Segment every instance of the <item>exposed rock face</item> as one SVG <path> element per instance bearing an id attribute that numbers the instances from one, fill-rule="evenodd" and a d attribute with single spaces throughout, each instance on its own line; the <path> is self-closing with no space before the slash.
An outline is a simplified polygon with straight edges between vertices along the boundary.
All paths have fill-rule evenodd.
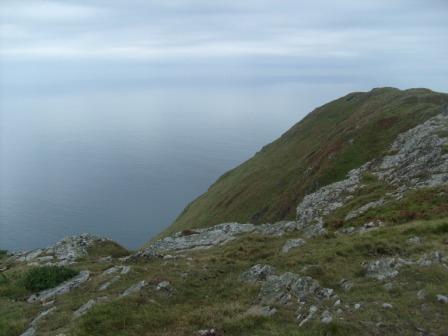
<path id="1" fill-rule="evenodd" d="M 156 290 L 159 291 L 172 292 L 173 290 L 169 281 L 163 281 L 159 283 L 158 283 L 156 287 Z"/>
<path id="2" fill-rule="evenodd" d="M 394 191 L 388 193 L 387 197 L 372 201 L 347 214 L 345 221 L 353 219 L 373 208 L 378 207 L 390 200 L 400 199 L 408 189 L 437 186 L 448 182 L 448 156 L 443 148 L 448 144 L 448 139 L 443 134 L 448 128 L 448 114 L 444 112 L 430 119 L 424 123 L 410 130 L 399 135 L 392 145 L 390 150 L 393 154 L 386 156 L 379 160 L 369 162 L 360 167 L 349 172 L 347 178 L 321 188 L 317 191 L 306 196 L 297 208 L 297 222 L 306 232 L 306 228 L 322 233 L 324 217 L 333 211 L 343 206 L 352 198 L 354 193 L 362 187 L 361 179 L 364 173 L 369 172 L 394 187 Z"/>
<path id="3" fill-rule="evenodd" d="M 248 270 L 240 275 L 240 280 L 247 282 L 254 283 L 267 280 L 268 277 L 275 274 L 276 270 L 272 266 L 266 265 L 257 264 L 252 267 Z"/>
<path id="4" fill-rule="evenodd" d="M 263 304 L 288 304 L 293 300 L 297 301 L 297 300 L 306 302 L 311 301 L 321 301 L 330 298 L 333 294 L 333 290 L 328 288 L 322 288 L 317 281 L 310 277 L 306 276 L 301 276 L 297 274 L 289 272 L 287 272 L 279 276 L 275 275 L 269 276 L 265 282 L 264 282 L 260 292 L 260 299 Z"/>
<path id="5" fill-rule="evenodd" d="M 287 253 L 292 249 L 294 249 L 304 245 L 306 243 L 305 240 L 298 238 L 300 239 L 293 239 L 286 241 L 285 245 L 283 246 L 282 251 L 285 255 Z"/>
<path id="6" fill-rule="evenodd" d="M 115 276 L 110 280 L 102 284 L 98 289 L 98 291 L 102 291 L 106 290 L 114 283 L 120 280 L 121 277 L 118 275 L 116 276 Z"/>
<path id="7" fill-rule="evenodd" d="M 339 283 L 340 287 L 346 292 L 348 292 L 352 289 L 353 285 L 354 284 L 350 281 L 346 279 L 342 279 Z"/>
<path id="8" fill-rule="evenodd" d="M 287 272 L 280 275 L 275 275 L 275 269 L 268 265 L 255 265 L 247 271 L 241 274 L 240 279 L 253 283 L 258 282 L 262 284 L 258 298 L 260 305 L 252 307 L 247 313 L 249 314 L 253 313 L 259 316 L 272 316 L 275 312 L 270 307 L 270 305 L 277 304 L 284 305 L 299 304 L 298 308 L 299 312 L 298 317 L 299 325 L 302 325 L 314 318 L 319 309 L 327 307 L 322 316 L 322 323 L 329 323 L 332 319 L 332 315 L 329 310 L 335 306 L 330 300 L 339 300 L 334 293 L 333 289 L 321 287 L 318 281 L 308 276 L 301 276 L 295 273 Z M 309 307 L 309 313 L 305 314 L 301 312 L 305 307 Z"/>
<path id="9" fill-rule="evenodd" d="M 89 271 L 81 271 L 78 275 L 73 278 L 66 281 L 54 288 L 46 290 L 34 295 L 30 296 L 27 301 L 30 303 L 38 301 L 43 302 L 41 303 L 48 301 L 56 296 L 65 294 L 69 292 L 73 289 L 78 287 L 89 279 L 90 273 Z"/>
<path id="10" fill-rule="evenodd" d="M 20 262 L 36 262 L 37 266 L 41 264 L 50 265 L 66 265 L 74 263 L 79 258 L 88 255 L 88 248 L 99 242 L 109 241 L 108 239 L 95 236 L 88 234 L 82 234 L 80 235 L 67 237 L 53 245 L 50 246 L 44 249 L 40 249 L 24 252 L 15 253 L 16 260 Z"/>
<path id="11" fill-rule="evenodd" d="M 25 331 L 25 332 L 20 335 L 21 336 L 34 336 L 36 333 L 36 331 L 34 327 L 30 327 L 30 328 Z"/>
<path id="12" fill-rule="evenodd" d="M 374 260 L 376 261 L 367 262 L 363 264 L 366 276 L 377 279 L 377 280 L 382 281 L 387 279 L 396 277 L 399 274 L 398 270 L 404 263 L 402 259 L 396 258 L 383 258 L 385 259 Z"/>
<path id="13" fill-rule="evenodd" d="M 297 221 L 303 228 L 312 227 L 310 228 L 317 227 L 321 233 L 323 227 L 323 218 L 335 210 L 343 206 L 346 202 L 352 198 L 351 194 L 352 194 L 360 188 L 362 174 L 368 169 L 368 163 L 360 168 L 351 171 L 348 175 L 347 179 L 334 183 L 319 189 L 318 191 L 304 197 L 304 198 L 297 208 Z"/>
<path id="14" fill-rule="evenodd" d="M 41 319 L 50 314 L 55 310 L 56 310 L 56 307 L 53 307 L 49 309 L 45 311 L 44 311 L 34 318 L 31 324 L 32 327 L 36 327 L 37 324 Z"/>
<path id="15" fill-rule="evenodd" d="M 120 296 L 123 297 L 136 293 L 140 292 L 146 285 L 146 283 L 144 280 L 132 286 L 123 292 Z"/>
<path id="16" fill-rule="evenodd" d="M 420 266 L 430 266 L 434 264 L 443 264 L 447 262 L 448 262 L 448 258 L 444 257 L 443 253 L 439 251 L 432 251 L 434 252 L 428 254 L 424 254 L 416 263 Z"/>
<path id="17" fill-rule="evenodd" d="M 448 296 L 439 294 L 436 297 L 437 301 L 441 303 L 448 304 Z"/>
<path id="18" fill-rule="evenodd" d="M 155 242 L 147 248 L 137 253 L 133 258 L 146 257 L 156 257 L 161 256 L 166 253 L 180 251 L 210 248 L 211 247 L 224 244 L 235 239 L 240 235 L 250 233 L 258 233 L 264 235 L 272 235 L 277 236 L 282 235 L 286 232 L 290 232 L 299 229 L 298 223 L 291 221 L 284 221 L 273 224 L 264 224 L 260 225 L 233 223 L 220 224 L 210 228 L 197 230 L 190 234 L 186 235 L 180 232 Z"/>
<path id="19" fill-rule="evenodd" d="M 255 226 L 252 224 L 226 223 L 227 224 L 222 224 L 209 228 L 195 231 L 194 234 L 184 235 L 180 232 L 172 236 L 160 240 L 151 245 L 150 247 L 141 252 L 140 251 L 141 256 L 152 256 L 171 251 L 191 250 L 192 249 L 208 248 L 216 245 L 220 245 L 234 239 L 239 234 L 251 232 L 255 230 Z"/>
<path id="20" fill-rule="evenodd" d="M 89 310 L 93 308 L 96 303 L 97 302 L 93 299 L 91 299 L 83 305 L 73 313 L 74 317 L 74 318 L 78 318 L 86 314 Z"/>

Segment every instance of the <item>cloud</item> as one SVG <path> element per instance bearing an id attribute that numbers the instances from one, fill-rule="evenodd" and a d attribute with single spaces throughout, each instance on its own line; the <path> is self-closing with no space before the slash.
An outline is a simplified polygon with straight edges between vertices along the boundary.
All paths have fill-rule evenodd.
<path id="1" fill-rule="evenodd" d="M 70 22 L 93 17 L 98 10 L 89 6 L 85 6 L 60 2 L 43 0 L 25 0 L 17 1 L 5 0 L 2 4 L 2 10 L 0 13 L 0 18 L 3 20 L 16 20 L 49 21 L 61 21 Z"/>
<path id="2" fill-rule="evenodd" d="M 217 78 L 223 78 L 219 71 L 238 76 L 249 77 L 264 73 L 269 78 L 298 78 L 300 73 L 305 73 L 304 78 L 315 76 L 320 81 L 327 73 L 331 78 L 353 76 L 393 78 L 392 76 L 405 77 L 412 73 L 438 77 L 448 65 L 447 25 L 448 3 L 444 0 L 385 0 L 357 1 L 353 0 L 300 2 L 295 0 L 255 0 L 216 2 L 205 0 L 128 0 L 67 0 L 61 1 L 3 0 L 0 16 L 0 66 L 14 63 L 33 64 L 40 62 L 118 62 L 143 62 L 159 66 L 158 77 L 169 77 L 206 70 L 211 74 L 216 73 Z M 232 72 L 236 65 L 239 72 Z"/>

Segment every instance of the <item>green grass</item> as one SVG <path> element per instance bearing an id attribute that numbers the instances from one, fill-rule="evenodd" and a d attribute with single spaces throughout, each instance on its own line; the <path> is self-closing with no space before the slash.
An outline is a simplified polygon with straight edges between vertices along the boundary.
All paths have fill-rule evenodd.
<path id="1" fill-rule="evenodd" d="M 91 259 L 110 256 L 114 258 L 118 258 L 130 255 L 130 251 L 129 251 L 120 245 L 113 241 L 106 240 L 102 242 L 97 243 L 88 249 L 88 254 Z"/>
<path id="2" fill-rule="evenodd" d="M 61 266 L 43 266 L 41 267 L 32 268 L 25 273 L 23 279 L 23 285 L 28 291 L 36 292 L 55 287 L 65 281 L 77 275 L 79 272 L 69 268 Z"/>
<path id="3" fill-rule="evenodd" d="M 7 255 L 7 250 L 1 250 L 0 248 L 0 261 L 3 257 L 4 259 Z"/>
<path id="4" fill-rule="evenodd" d="M 186 207 L 173 224 L 163 235 L 183 230 L 212 226 L 219 223 L 233 221 L 259 223 L 273 222 L 295 217 L 296 206 L 304 196 L 322 186 L 343 178 L 347 172 L 374 158 L 387 153 L 391 144 L 397 135 L 417 125 L 438 113 L 448 101 L 448 95 L 436 93 L 426 89 L 415 89 L 403 91 L 390 88 L 383 88 L 364 93 L 353 93 L 316 109 L 277 140 L 266 146 L 252 158 L 224 175 L 201 196 Z"/>
<path id="5" fill-rule="evenodd" d="M 168 260 L 156 258 L 134 262 L 130 273 L 126 275 L 104 292 L 98 293 L 97 288 L 111 277 L 100 275 L 114 263 L 99 263 L 92 257 L 79 261 L 76 267 L 91 270 L 91 279 L 68 294 L 57 298 L 57 310 L 39 323 L 38 330 L 42 335 L 64 333 L 71 336 L 103 335 L 150 336 L 162 335 L 173 336 L 195 335 L 199 329 L 215 328 L 221 336 L 258 335 L 336 335 L 413 334 L 416 327 L 423 328 L 436 334 L 442 334 L 448 318 L 448 312 L 435 299 L 435 295 L 448 292 L 448 273 L 444 267 L 437 265 L 424 268 L 413 265 L 401 268 L 398 277 L 390 281 L 395 288 L 386 291 L 384 283 L 364 277 L 362 262 L 390 256 L 416 260 L 423 254 L 438 250 L 448 255 L 448 217 L 432 220 L 421 220 L 388 226 L 360 235 L 341 235 L 331 232 L 327 235 L 308 240 L 304 246 L 290 251 L 286 256 L 280 252 L 285 240 L 298 237 L 296 231 L 280 237 L 248 234 L 226 244 L 203 251 L 199 250 L 183 253 L 192 259 L 183 258 Z M 239 282 L 239 275 L 256 263 L 274 265 L 279 273 L 288 271 L 315 278 L 323 286 L 333 288 L 343 302 L 344 312 L 341 319 L 336 319 L 329 326 L 314 322 L 299 329 L 296 320 L 296 303 L 289 306 L 276 306 L 278 313 L 271 318 L 253 317 L 244 314 L 257 301 L 260 285 Z M 7 336 L 19 335 L 26 328 L 30 321 L 42 308 L 38 305 L 27 304 L 25 300 L 29 292 L 22 287 L 26 295 L 7 296 L 1 289 L 15 284 L 19 286 L 24 275 L 29 272 L 30 267 L 17 265 L 5 272 L 6 280 L 0 280 L 0 334 Z M 90 299 L 107 295 L 111 301 L 98 304 L 81 319 L 73 319 L 73 312 Z M 125 289 L 143 279 L 149 284 L 141 292 L 126 298 L 117 298 Z M 162 280 L 169 280 L 175 290 L 171 295 L 155 290 L 155 285 Z M 342 278 L 349 279 L 354 285 L 350 292 L 341 291 L 338 284 Z M 415 234 L 422 238 L 422 244 L 408 244 L 407 239 Z M 425 289 L 428 294 L 426 299 L 419 301 L 415 295 L 419 289 Z M 344 307 L 362 302 L 362 309 L 358 311 Z M 385 310 L 380 306 L 385 302 L 393 304 L 393 310 Z M 96 250 L 99 257 L 106 253 Z M 379 330 L 377 322 L 383 325 Z"/>
<path id="6" fill-rule="evenodd" d="M 194 260 L 189 262 L 184 259 L 168 262 L 156 259 L 133 265 L 151 285 L 131 298 L 117 300 L 98 306 L 76 323 L 74 336 L 96 335 L 194 335 L 199 329 L 216 328 L 220 335 L 333 335 L 412 334 L 417 327 L 439 333 L 443 332 L 448 313 L 435 300 L 435 294 L 448 292 L 448 274 L 443 267 L 437 265 L 430 267 L 407 266 L 402 268 L 398 277 L 392 280 L 394 290 L 386 290 L 383 283 L 364 277 L 362 261 L 392 256 L 415 260 L 423 254 L 435 250 L 448 252 L 445 241 L 448 237 L 447 224 L 446 219 L 416 221 L 394 226 L 389 226 L 361 235 L 348 236 L 331 234 L 307 241 L 305 245 L 292 251 L 286 256 L 278 253 L 286 240 L 297 236 L 293 233 L 280 237 L 248 235 L 222 246 L 207 250 L 187 253 Z M 327 326 L 319 323 L 311 323 L 305 328 L 299 328 L 295 319 L 295 306 L 277 306 L 278 313 L 271 318 L 251 317 L 244 314 L 256 300 L 260 286 L 241 283 L 238 279 L 240 274 L 256 263 L 263 263 L 275 266 L 279 273 L 289 271 L 314 277 L 324 286 L 334 288 L 344 304 L 351 306 L 356 303 L 362 303 L 362 309 L 358 311 L 344 309 L 343 319 Z M 150 286 L 163 279 L 170 280 L 176 292 L 171 297 L 157 292 Z M 351 292 L 343 292 L 337 284 L 343 277 L 355 283 Z M 416 233 L 424 240 L 422 245 L 411 245 L 406 242 L 408 238 Z M 416 299 L 416 292 L 424 288 L 428 293 L 427 299 L 421 303 Z M 393 304 L 393 310 L 385 310 L 380 306 L 385 302 Z M 120 287 L 116 292 L 135 282 L 137 278 Z M 189 273 L 185 279 L 179 275 L 184 272 Z M 420 309 L 425 303 L 425 311 Z M 377 323 L 383 326 L 378 330 Z"/>

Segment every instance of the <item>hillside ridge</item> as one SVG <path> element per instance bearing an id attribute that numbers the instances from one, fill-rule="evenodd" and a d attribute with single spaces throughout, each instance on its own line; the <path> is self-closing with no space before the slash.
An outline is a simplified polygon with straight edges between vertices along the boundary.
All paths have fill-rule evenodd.
<path id="1" fill-rule="evenodd" d="M 350 171 L 383 154 L 399 134 L 425 121 L 448 106 L 448 95 L 425 89 L 410 89 L 402 91 L 395 88 L 377 88 L 367 92 L 354 92 L 317 108 L 271 144 L 265 146 L 252 158 L 221 176 L 205 193 L 189 204 L 162 236 L 186 229 L 209 227 L 224 222 L 250 222 L 256 224 L 295 218 L 295 206 L 308 194 L 323 186 L 342 179 Z"/>

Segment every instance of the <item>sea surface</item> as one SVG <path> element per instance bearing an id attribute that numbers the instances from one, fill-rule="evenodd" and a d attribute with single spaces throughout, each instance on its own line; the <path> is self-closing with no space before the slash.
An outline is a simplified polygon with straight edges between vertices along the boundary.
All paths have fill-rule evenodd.
<path id="1" fill-rule="evenodd" d="M 325 102 L 325 90 L 314 96 L 315 88 L 307 86 L 297 86 L 292 83 L 258 85 L 233 83 L 221 85 L 218 79 L 212 85 L 197 83 L 195 85 L 138 81 L 131 78 L 103 78 L 80 76 L 66 71 L 64 77 L 46 76 L 38 68 L 27 72 L 20 67 L 0 76 L 0 249 L 17 250 L 42 247 L 55 242 L 68 235 L 87 232 L 112 238 L 129 248 L 137 248 L 168 226 L 188 203 L 204 192 L 219 176 L 252 156 L 264 145 L 274 140 L 317 105 Z M 335 93 L 329 90 L 326 95 L 331 98 Z"/>

